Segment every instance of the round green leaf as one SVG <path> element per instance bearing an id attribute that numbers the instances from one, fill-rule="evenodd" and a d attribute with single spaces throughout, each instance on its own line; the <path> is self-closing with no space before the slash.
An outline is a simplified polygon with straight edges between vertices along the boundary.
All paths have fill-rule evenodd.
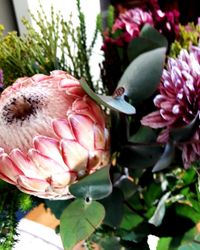
<path id="1" fill-rule="evenodd" d="M 131 99 L 133 104 L 138 103 L 151 96 L 156 89 L 159 83 L 162 74 L 165 58 L 166 48 L 162 47 L 162 48 L 155 49 L 144 53 L 140 55 L 134 60 L 132 62 L 127 68 L 122 76 L 120 80 L 117 88 L 121 87 L 125 89 L 125 94 Z"/>
<path id="2" fill-rule="evenodd" d="M 85 81 L 84 79 L 81 79 L 80 82 L 81 85 L 87 94 L 95 101 L 100 104 L 113 110 L 121 112 L 129 115 L 137 113 L 134 107 L 126 101 L 125 100 L 123 95 L 121 96 L 117 96 L 117 97 L 101 95 L 95 93 L 89 86 Z"/>
<path id="3" fill-rule="evenodd" d="M 149 25 L 145 25 L 142 29 L 139 37 L 134 39 L 129 43 L 128 52 L 128 56 L 130 61 L 134 60 L 134 59 L 142 53 L 158 48 L 163 47 L 167 47 L 168 45 L 167 39 L 159 32 L 156 29 Z"/>
<path id="4" fill-rule="evenodd" d="M 85 199 L 90 198 L 94 200 L 102 199 L 108 196 L 112 191 L 112 185 L 109 174 L 109 167 L 105 167 L 101 169 L 92 174 L 87 176 L 81 180 L 76 183 L 71 185 L 69 189 L 70 193 L 76 197 L 79 198 L 83 198 Z"/>
<path id="5" fill-rule="evenodd" d="M 60 233 L 63 244 L 65 250 L 72 250 L 76 244 L 77 244 L 81 241 L 87 239 L 103 221 L 105 215 L 105 211 L 103 206 L 99 203 L 95 201 L 89 202 L 91 203 L 86 203 L 85 200 L 81 199 L 77 199 L 68 206 L 64 211 L 61 216 L 60 227 Z"/>

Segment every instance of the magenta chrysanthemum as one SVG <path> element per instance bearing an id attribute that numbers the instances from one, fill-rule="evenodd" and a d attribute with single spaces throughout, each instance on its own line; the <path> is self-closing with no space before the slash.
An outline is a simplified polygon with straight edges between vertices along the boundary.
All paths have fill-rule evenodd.
<path id="1" fill-rule="evenodd" d="M 146 116 L 141 120 L 142 124 L 154 128 L 161 128 L 166 127 L 161 133 L 157 140 L 161 142 L 166 142 L 168 139 L 169 132 L 171 128 L 176 128 L 184 126 L 191 122 L 199 112 L 200 108 L 200 48 L 192 46 L 189 52 L 182 50 L 178 58 L 174 59 L 170 58 L 168 61 L 167 69 L 163 71 L 161 82 L 159 89 L 160 93 L 155 97 L 154 102 L 155 105 L 159 110 L 152 113 Z M 193 162 L 200 159 L 200 125 L 198 127 L 190 141 L 192 143 L 186 143 L 180 146 L 182 152 L 182 156 L 185 167 L 187 167 Z"/>
<path id="2" fill-rule="evenodd" d="M 130 42 L 133 38 L 138 37 L 141 29 L 145 24 L 148 24 L 153 25 L 153 20 L 151 14 L 139 8 L 134 8 L 136 9 L 131 9 L 122 14 L 119 15 L 114 24 L 112 29 L 113 31 L 114 32 L 118 30 L 122 30 L 124 32 L 122 36 L 122 37 L 119 38 L 126 42 Z"/>
<path id="3" fill-rule="evenodd" d="M 98 105 L 91 100 L 85 93 L 76 79 L 64 72 L 56 70 L 52 72 L 50 76 L 39 74 L 29 77 L 20 78 L 10 87 L 3 91 L 0 101 L 0 178 L 8 182 L 17 186 L 20 190 L 43 198 L 58 199 L 66 199 L 70 197 L 69 190 L 69 185 L 79 179 L 79 177 L 89 174 L 93 172 L 107 163 L 108 157 L 108 134 L 105 124 L 104 116 Z"/>

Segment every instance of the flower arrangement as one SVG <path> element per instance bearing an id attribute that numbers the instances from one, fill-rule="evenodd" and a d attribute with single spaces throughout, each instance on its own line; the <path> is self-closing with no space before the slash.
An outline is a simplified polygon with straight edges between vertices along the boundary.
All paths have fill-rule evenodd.
<path id="1" fill-rule="evenodd" d="M 16 226 L 16 210 L 26 211 L 41 203 L 45 203 L 60 221 L 59 230 L 65 250 L 71 250 L 82 240 L 86 249 L 93 249 L 93 244 L 97 243 L 102 249 L 149 249 L 148 240 L 150 234 L 158 237 L 157 249 L 198 249 L 199 244 L 200 200 L 199 175 L 200 144 L 199 140 L 200 70 L 199 25 L 189 24 L 185 26 L 179 26 L 177 11 L 165 12 L 161 11 L 156 1 L 152 1 L 151 8 L 134 8 L 115 17 L 113 7 L 109 7 L 106 32 L 102 27 L 101 14 L 97 18 L 97 24 L 93 39 L 88 48 L 85 20 L 78 0 L 77 5 L 80 26 L 74 27 L 70 18 L 67 23 L 62 16 L 51 11 L 51 23 L 43 13 L 38 12 L 38 17 L 33 17 L 41 32 L 36 32 L 28 22 L 24 20 L 28 34 L 23 38 L 12 32 L 5 36 L 0 35 L 0 86 L 3 91 L 0 98 L 0 187 L 1 191 L 0 208 L 0 249 L 10 250 L 15 242 Z M 90 60 L 98 33 L 102 35 L 104 59 L 101 65 L 101 76 L 98 82 L 94 82 L 90 69 Z"/>

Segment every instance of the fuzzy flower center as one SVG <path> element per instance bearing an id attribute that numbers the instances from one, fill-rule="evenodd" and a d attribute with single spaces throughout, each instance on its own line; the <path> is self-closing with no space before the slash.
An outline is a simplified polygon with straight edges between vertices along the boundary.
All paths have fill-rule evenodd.
<path id="1" fill-rule="evenodd" d="M 18 97 L 19 98 L 14 97 L 7 103 L 5 105 L 2 110 L 3 119 L 9 124 L 13 123 L 14 122 L 21 122 L 21 123 L 25 120 L 30 118 L 31 115 L 36 115 L 37 109 L 41 106 L 41 102 L 39 100 L 39 96 L 33 96 L 27 97 L 23 95 L 22 95 Z"/>
<path id="2" fill-rule="evenodd" d="M 42 135 L 55 138 L 56 136 L 52 128 L 51 124 L 53 119 L 66 117 L 66 112 L 70 105 L 71 101 L 66 99 L 66 95 L 63 91 L 59 91 L 56 84 L 49 82 L 38 85 L 33 82 L 29 81 L 25 86 L 17 88 L 14 84 L 15 89 L 11 91 L 7 96 L 3 96 L 0 100 L 0 147 L 4 148 L 5 152 L 9 153 L 13 148 L 18 148 L 26 152 L 30 148 L 33 146 L 32 143 L 34 136 Z"/>

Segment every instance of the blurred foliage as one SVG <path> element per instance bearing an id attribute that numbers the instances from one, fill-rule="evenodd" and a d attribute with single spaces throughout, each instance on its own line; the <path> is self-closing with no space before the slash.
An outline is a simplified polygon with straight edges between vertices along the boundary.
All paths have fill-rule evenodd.
<path id="1" fill-rule="evenodd" d="M 200 38 L 200 26 L 199 24 L 195 25 L 194 23 L 189 23 L 189 24 L 185 26 L 181 25 L 179 26 L 180 28 L 179 35 L 178 39 L 174 41 L 175 42 L 171 44 L 169 56 L 172 57 L 177 57 L 180 52 L 181 49 L 185 49 L 188 50 L 191 45 L 195 45 L 198 46 Z"/>
<path id="2" fill-rule="evenodd" d="M 95 30 L 93 38 L 88 47 L 86 32 L 85 18 L 81 10 L 80 1 L 77 0 L 78 22 L 79 21 L 78 25 L 74 26 L 71 15 L 67 20 L 59 13 L 55 13 L 53 7 L 51 7 L 51 17 L 49 21 L 42 6 L 40 6 L 40 10 L 37 12 L 37 16 L 31 15 L 33 26 L 28 20 L 24 19 L 22 21 L 26 28 L 27 32 L 24 36 L 19 36 L 16 31 L 10 32 L 4 37 L 3 31 L 4 29 L 2 25 L 0 27 L 0 68 L 3 69 L 4 77 L 4 83 L 6 86 L 12 84 L 16 78 L 24 76 L 30 76 L 37 73 L 49 74 L 50 71 L 57 69 L 64 70 L 78 78 L 84 77 L 90 86 L 93 88 L 93 83 L 90 69 L 89 60 L 93 52 L 98 33 L 98 29 Z"/>

